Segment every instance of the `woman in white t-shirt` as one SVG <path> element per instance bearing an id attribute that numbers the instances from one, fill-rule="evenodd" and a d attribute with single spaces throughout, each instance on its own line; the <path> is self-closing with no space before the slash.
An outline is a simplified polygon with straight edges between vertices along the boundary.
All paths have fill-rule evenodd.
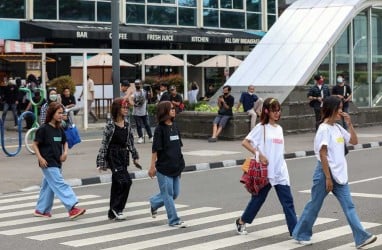
<path id="1" fill-rule="evenodd" d="M 339 202 L 343 210 L 349 224 L 352 230 L 356 248 L 360 248 L 374 242 L 378 238 L 365 230 L 361 224 L 352 201 L 348 181 L 347 162 L 345 156 L 345 147 L 346 143 L 357 144 L 358 140 L 356 133 L 352 125 L 349 114 L 342 112 L 342 101 L 336 96 L 330 96 L 324 100 L 322 110 L 322 119 L 316 134 L 314 141 L 314 147 L 315 155 L 318 161 L 313 177 L 313 185 L 311 191 L 311 200 L 307 203 L 297 224 L 293 232 L 293 237 L 300 245 L 311 245 L 312 228 L 325 198 L 329 192 L 333 193 Z M 343 117 L 348 126 L 348 132 L 336 122 Z"/>
<path id="2" fill-rule="evenodd" d="M 253 195 L 241 217 L 236 220 L 236 225 L 237 233 L 242 235 L 247 233 L 245 225 L 247 223 L 251 224 L 264 202 L 272 186 L 275 188 L 277 195 L 282 206 L 285 216 L 290 236 L 297 222 L 293 199 L 290 187 L 290 181 L 286 162 L 284 158 L 284 145 L 283 128 L 276 123 L 280 119 L 281 113 L 281 106 L 277 99 L 273 98 L 267 98 L 264 102 L 260 117 L 261 121 L 254 127 L 243 141 L 242 144 L 248 151 L 255 155 L 257 150 L 259 153 L 259 158 L 262 163 L 267 165 L 269 184 L 262 188 L 257 195 Z"/>

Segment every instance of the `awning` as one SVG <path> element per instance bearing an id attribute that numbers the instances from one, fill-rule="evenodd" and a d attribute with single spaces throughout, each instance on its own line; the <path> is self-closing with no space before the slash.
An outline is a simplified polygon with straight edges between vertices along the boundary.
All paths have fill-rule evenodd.
<path id="1" fill-rule="evenodd" d="M 32 52 L 33 48 L 33 44 L 32 43 L 20 42 L 16 41 L 6 40 L 5 43 L 4 48 L 4 52 L 7 53 L 12 53 L 14 52 L 19 53 Z"/>
<path id="2" fill-rule="evenodd" d="M 42 61 L 42 57 L 41 54 L 0 54 L 0 60 L 4 60 L 8 62 L 14 63 L 15 62 L 40 62 Z M 47 57 L 46 58 L 46 62 L 50 63 L 51 62 L 55 62 L 55 59 Z"/>
<path id="3" fill-rule="evenodd" d="M 254 45 L 258 43 L 263 36 L 256 34 L 248 32 L 232 30 L 221 30 L 201 28 L 181 28 L 126 25 L 120 25 L 119 34 L 121 41 L 144 41 L 189 43 L 202 44 L 217 44 Z M 51 39 L 79 39 L 110 40 L 112 35 L 111 25 L 103 24 L 77 23 L 48 22 L 26 21 L 22 21 L 20 24 L 20 35 L 22 40 L 34 40 L 38 39 L 42 40 Z"/>

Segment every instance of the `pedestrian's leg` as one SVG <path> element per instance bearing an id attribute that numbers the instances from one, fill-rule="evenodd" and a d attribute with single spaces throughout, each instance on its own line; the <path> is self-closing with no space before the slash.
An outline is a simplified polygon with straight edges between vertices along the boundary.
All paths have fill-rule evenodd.
<path id="1" fill-rule="evenodd" d="M 17 104 L 12 104 L 11 107 L 12 112 L 13 114 L 15 127 L 16 126 L 18 125 L 18 121 L 17 108 Z"/>
<path id="2" fill-rule="evenodd" d="M 61 169 L 57 167 L 48 167 L 43 169 L 44 175 L 49 186 L 57 197 L 63 204 L 68 211 L 70 211 L 78 202 L 78 200 L 70 185 L 69 185 L 65 182 L 61 173 Z"/>
<path id="3" fill-rule="evenodd" d="M 139 138 L 143 138 L 142 125 L 142 120 L 140 116 L 134 116 L 135 124 L 136 122 L 136 127 L 138 135 Z"/>
<path id="4" fill-rule="evenodd" d="M 180 190 L 180 178 L 178 177 L 173 177 L 173 200 L 177 200 L 175 199 L 179 196 Z"/>
<path id="5" fill-rule="evenodd" d="M 361 244 L 367 240 L 372 234 L 366 231 L 362 225 L 358 216 L 353 202 L 351 197 L 349 185 L 348 184 L 342 185 L 338 184 L 334 182 L 333 193 L 339 201 L 342 208 L 349 224 L 352 230 L 354 240 L 357 246 Z"/>
<path id="6" fill-rule="evenodd" d="M 3 111 L 2 116 L 3 124 L 5 124 L 6 116 L 10 106 L 9 105 L 8 103 L 4 102 L 3 107 Z"/>
<path id="7" fill-rule="evenodd" d="M 37 204 L 35 209 L 39 212 L 43 214 L 52 212 L 51 211 L 53 206 L 54 194 L 54 193 L 50 187 L 45 177 L 43 177 L 40 189 L 39 197 L 37 201 Z"/>
<path id="8" fill-rule="evenodd" d="M 316 132 L 318 128 L 320 123 L 321 116 L 320 111 L 321 113 L 321 109 L 319 108 L 314 108 L 315 116 L 315 124 Z"/>
<path id="9" fill-rule="evenodd" d="M 166 211 L 168 219 L 169 225 L 173 225 L 178 223 L 180 220 L 177 214 L 173 197 L 174 197 L 174 188 L 173 190 L 174 184 L 174 177 L 172 177 L 166 176 L 158 172 L 157 173 L 157 177 L 159 185 L 160 191 Z M 158 180 L 161 179 L 160 181 Z"/>
<path id="10" fill-rule="evenodd" d="M 248 112 L 248 114 L 250 117 L 250 129 L 252 130 L 255 125 L 256 125 L 257 115 L 254 109 L 250 109 Z"/>
<path id="11" fill-rule="evenodd" d="M 217 136 L 217 132 L 218 128 L 217 124 L 214 123 L 213 125 L 213 129 L 212 138 L 216 138 Z"/>
<path id="12" fill-rule="evenodd" d="M 297 218 L 296 214 L 292 195 L 291 191 L 290 186 L 286 185 L 276 185 L 275 188 L 278 198 L 283 208 L 284 213 L 285 215 L 288 228 L 290 235 L 292 235 L 293 230 L 297 222 Z"/>
<path id="13" fill-rule="evenodd" d="M 253 195 L 252 195 L 250 200 L 248 204 L 241 217 L 242 222 L 251 224 L 253 221 L 258 212 L 262 206 L 272 186 L 269 184 L 262 189 L 261 189 L 258 195 L 257 196 Z"/>
<path id="14" fill-rule="evenodd" d="M 92 117 L 94 121 L 94 122 L 98 121 L 98 119 L 95 113 L 93 112 L 92 107 L 93 100 L 89 100 L 87 101 L 88 105 L 88 112 Z"/>
<path id="15" fill-rule="evenodd" d="M 318 161 L 318 163 L 313 176 L 313 185 L 311 189 L 311 200 L 306 204 L 302 213 L 294 229 L 292 234 L 294 239 L 301 241 L 310 241 L 313 233 L 312 230 L 314 223 L 316 220 L 319 212 L 322 206 L 323 201 L 327 194 L 326 187 L 326 178 L 322 170 L 321 162 Z"/>
<path id="16" fill-rule="evenodd" d="M 148 118 L 147 116 L 143 116 L 141 117 L 145 128 L 148 136 L 150 138 L 152 138 L 152 132 L 150 126 L 148 122 Z"/>

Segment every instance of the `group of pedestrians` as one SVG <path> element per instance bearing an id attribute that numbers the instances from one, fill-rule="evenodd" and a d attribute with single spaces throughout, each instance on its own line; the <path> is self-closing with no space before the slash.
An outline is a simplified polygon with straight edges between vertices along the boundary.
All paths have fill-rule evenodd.
<path id="1" fill-rule="evenodd" d="M 352 201 L 348 181 L 347 162 L 345 156 L 346 143 L 357 144 L 358 140 L 349 115 L 343 111 L 343 100 L 335 94 L 321 99 L 320 119 L 314 141 L 314 150 L 317 163 L 313 176 L 313 185 L 311 191 L 311 199 L 306 205 L 300 217 L 296 215 L 287 166 L 284 156 L 284 142 L 283 129 L 278 123 L 281 116 L 281 105 L 276 98 L 268 98 L 263 101 L 260 116 L 260 122 L 253 128 L 242 142 L 242 146 L 252 154 L 259 153 L 259 161 L 267 166 L 269 183 L 256 195 L 252 195 L 242 215 L 236 219 L 235 226 L 238 234 L 247 234 L 246 225 L 252 223 L 263 204 L 270 190 L 274 187 L 284 212 L 289 233 L 300 245 L 311 245 L 312 229 L 326 196 L 332 192 L 339 202 L 352 230 L 356 248 L 361 248 L 376 241 L 377 237 L 364 229 L 361 224 Z M 174 200 L 179 196 L 180 184 L 180 176 L 185 164 L 181 150 L 182 142 L 180 132 L 175 123 L 176 107 L 170 100 L 161 100 L 157 106 L 157 118 L 158 124 L 154 131 L 151 160 L 148 175 L 152 178 L 156 176 L 160 192 L 149 199 L 151 216 L 155 218 L 160 207 L 165 206 L 169 226 L 183 228 L 188 225 L 177 216 Z M 123 213 L 132 183 L 128 170 L 131 153 L 134 165 L 139 167 L 139 156 L 134 144 L 133 134 L 126 118 L 130 103 L 126 98 L 118 98 L 113 101 L 111 109 L 112 119 L 105 127 L 102 142 L 97 158 L 97 168 L 101 171 L 110 169 L 112 173 L 112 181 L 110 193 L 110 206 L 107 217 L 112 220 L 124 220 L 127 216 Z M 35 143 L 36 154 L 44 175 L 43 183 L 35 212 L 35 216 L 50 217 L 54 193 L 62 201 L 69 212 L 69 218 L 75 218 L 85 213 L 85 209 L 76 208 L 77 200 L 71 188 L 62 181 L 61 164 L 67 158 L 67 145 L 64 135 L 58 127 L 63 108 L 53 101 L 49 106 L 44 126 L 37 131 Z M 233 106 L 226 97 L 230 90 L 229 86 L 224 86 L 220 107 Z M 346 124 L 348 131 L 337 123 L 342 118 Z"/>

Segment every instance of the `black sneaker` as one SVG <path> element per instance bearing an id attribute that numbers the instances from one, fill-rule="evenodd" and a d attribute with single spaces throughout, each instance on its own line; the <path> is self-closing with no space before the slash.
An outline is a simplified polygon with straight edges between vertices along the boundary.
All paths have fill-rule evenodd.
<path id="1" fill-rule="evenodd" d="M 152 218 L 156 218 L 157 214 L 157 209 L 154 209 L 150 204 L 150 208 L 151 216 Z"/>
<path id="2" fill-rule="evenodd" d="M 239 235 L 245 235 L 249 232 L 246 231 L 246 226 L 244 222 L 244 224 L 240 224 L 240 218 L 238 218 L 235 222 L 236 226 L 236 230 Z"/>

